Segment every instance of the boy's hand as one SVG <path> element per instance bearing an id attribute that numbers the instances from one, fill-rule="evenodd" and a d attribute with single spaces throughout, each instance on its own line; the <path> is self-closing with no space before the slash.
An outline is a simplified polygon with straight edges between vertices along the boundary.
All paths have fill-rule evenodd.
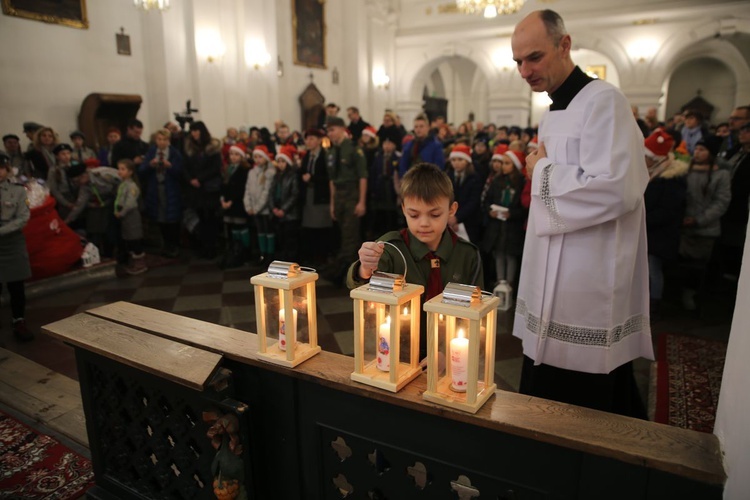
<path id="1" fill-rule="evenodd" d="M 359 274 L 362 279 L 369 279 L 377 268 L 380 258 L 384 251 L 384 244 L 375 242 L 364 242 L 358 252 L 360 263 Z"/>

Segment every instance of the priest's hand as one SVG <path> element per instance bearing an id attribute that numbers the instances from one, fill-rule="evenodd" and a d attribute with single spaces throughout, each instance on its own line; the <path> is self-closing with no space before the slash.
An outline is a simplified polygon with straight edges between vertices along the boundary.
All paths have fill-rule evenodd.
<path id="1" fill-rule="evenodd" d="M 526 167 L 529 179 L 533 179 L 533 171 L 536 164 L 540 159 L 546 157 L 546 149 L 543 142 L 540 142 L 538 148 L 534 151 L 527 155 L 526 160 Z"/>
<path id="2" fill-rule="evenodd" d="M 364 242 L 358 252 L 360 263 L 359 274 L 361 279 L 369 279 L 377 268 L 380 258 L 384 251 L 384 244 L 379 242 Z"/>

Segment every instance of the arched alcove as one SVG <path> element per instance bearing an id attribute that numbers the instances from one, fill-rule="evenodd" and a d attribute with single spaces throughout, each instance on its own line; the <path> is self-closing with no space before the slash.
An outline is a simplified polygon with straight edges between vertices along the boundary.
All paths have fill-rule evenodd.
<path id="1" fill-rule="evenodd" d="M 486 75 L 476 62 L 466 57 L 457 55 L 439 57 L 427 62 L 417 72 L 412 82 L 410 94 L 422 96 L 425 88 L 430 96 L 442 98 L 448 100 L 448 112 L 447 121 L 455 123 L 459 123 L 466 120 L 470 112 L 474 112 L 477 120 L 486 120 L 488 96 L 489 92 Z"/>
<path id="2" fill-rule="evenodd" d="M 720 60 L 707 57 L 699 57 L 684 62 L 675 69 L 669 77 L 666 89 L 666 117 L 671 116 L 680 111 L 681 107 L 696 96 L 700 95 L 715 107 L 713 116 L 705 117 L 709 122 L 716 123 L 726 120 L 735 105 L 735 96 L 737 88 L 737 82 L 734 72 Z"/>

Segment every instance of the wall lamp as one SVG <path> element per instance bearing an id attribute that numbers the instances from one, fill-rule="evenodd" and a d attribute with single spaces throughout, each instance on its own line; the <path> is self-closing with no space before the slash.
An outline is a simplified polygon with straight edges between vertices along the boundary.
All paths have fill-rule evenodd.
<path id="1" fill-rule="evenodd" d="M 248 39 L 245 43 L 245 61 L 248 66 L 258 70 L 269 65 L 271 61 L 271 55 L 266 51 L 264 43 L 262 41 L 255 39 Z"/>
<path id="2" fill-rule="evenodd" d="M 387 90 L 389 89 L 390 77 L 386 74 L 384 70 L 380 69 L 373 72 L 373 83 L 377 88 L 381 88 Z"/>

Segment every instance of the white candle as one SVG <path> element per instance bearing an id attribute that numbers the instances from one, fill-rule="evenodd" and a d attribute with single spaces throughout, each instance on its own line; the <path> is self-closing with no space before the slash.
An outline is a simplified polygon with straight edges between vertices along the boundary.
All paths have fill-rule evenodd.
<path id="1" fill-rule="evenodd" d="M 457 337 L 451 340 L 450 345 L 450 355 L 451 365 L 452 383 L 450 387 L 454 392 L 466 392 L 467 383 L 468 381 L 467 377 L 468 357 L 469 340 L 465 336 L 464 329 L 459 329 L 457 333 Z"/>
<path id="2" fill-rule="evenodd" d="M 377 369 L 388 372 L 390 369 L 390 330 L 391 332 L 390 316 L 388 316 L 383 324 L 380 325 L 378 334 L 377 355 L 376 365 Z"/>
<path id="3" fill-rule="evenodd" d="M 279 309 L 279 347 L 282 351 L 286 351 L 287 346 L 286 337 L 286 332 L 285 309 Z M 291 331 L 290 331 L 292 339 L 296 340 L 297 322 L 297 310 L 293 308 L 292 310 L 293 320 Z"/>

